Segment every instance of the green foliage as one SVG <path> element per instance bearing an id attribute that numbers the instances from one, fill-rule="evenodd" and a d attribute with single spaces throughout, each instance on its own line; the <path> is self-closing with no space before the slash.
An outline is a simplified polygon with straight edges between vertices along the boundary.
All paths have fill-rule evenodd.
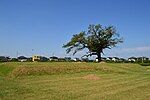
<path id="1" fill-rule="evenodd" d="M 0 63 L 0 76 L 5 76 L 11 72 L 14 68 L 12 66 L 10 67 L 8 66 L 4 63 Z"/>
<path id="2" fill-rule="evenodd" d="M 12 57 L 11 62 L 18 62 L 18 59 L 17 58 L 13 58 Z"/>
<path id="3" fill-rule="evenodd" d="M 119 34 L 117 34 L 115 27 L 111 26 L 105 27 L 101 27 L 103 26 L 99 24 L 97 25 L 89 25 L 88 29 L 87 31 L 83 31 L 78 34 L 74 35 L 73 36 L 70 41 L 70 42 L 66 43 L 68 44 L 63 45 L 64 48 L 67 48 L 67 53 L 71 52 L 72 50 L 74 55 L 76 52 L 77 54 L 77 52 L 82 50 L 86 48 L 88 49 L 88 51 L 86 55 L 83 55 L 89 57 L 87 56 L 97 55 L 99 60 L 101 60 L 101 53 L 103 53 L 103 50 L 107 48 L 110 49 L 113 47 L 115 47 L 118 43 L 122 43 L 123 41 L 123 39 L 121 38 L 119 38 Z"/>

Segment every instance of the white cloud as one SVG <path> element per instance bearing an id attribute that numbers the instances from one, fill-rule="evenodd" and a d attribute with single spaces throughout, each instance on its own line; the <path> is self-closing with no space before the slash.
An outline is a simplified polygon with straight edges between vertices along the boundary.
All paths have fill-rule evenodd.
<path id="1" fill-rule="evenodd" d="M 145 52 L 150 51 L 150 46 L 142 46 L 144 47 L 140 47 L 128 48 L 122 49 L 122 51 L 129 52 Z"/>
<path id="2" fill-rule="evenodd" d="M 138 57 L 143 56 L 150 57 L 150 46 L 139 46 L 139 47 L 125 48 L 115 48 L 111 50 L 106 50 L 104 53 L 106 54 L 104 56 L 108 57 L 109 56 L 114 56 L 127 58 L 133 56 Z"/>

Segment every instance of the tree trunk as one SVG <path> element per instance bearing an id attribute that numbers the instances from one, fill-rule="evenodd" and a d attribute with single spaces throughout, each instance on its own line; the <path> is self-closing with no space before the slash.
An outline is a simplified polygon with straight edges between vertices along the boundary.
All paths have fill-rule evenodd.
<path id="1" fill-rule="evenodd" d="M 101 53 L 100 52 L 97 54 L 98 58 L 98 62 L 101 62 Z"/>

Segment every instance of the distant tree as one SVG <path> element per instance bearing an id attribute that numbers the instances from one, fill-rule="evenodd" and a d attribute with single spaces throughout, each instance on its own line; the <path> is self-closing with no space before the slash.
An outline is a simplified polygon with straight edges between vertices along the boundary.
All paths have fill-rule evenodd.
<path id="1" fill-rule="evenodd" d="M 18 59 L 17 58 L 13 58 L 12 57 L 11 62 L 18 62 Z"/>
<path id="2" fill-rule="evenodd" d="M 46 57 L 40 57 L 40 62 L 47 62 L 49 59 Z"/>
<path id="3" fill-rule="evenodd" d="M 20 56 L 16 59 L 26 59 L 28 58 L 24 56 Z"/>
<path id="4" fill-rule="evenodd" d="M 89 26 L 87 31 L 83 31 L 78 34 L 73 35 L 73 36 L 70 41 L 66 44 L 63 45 L 63 48 L 67 48 L 66 51 L 68 53 L 72 51 L 73 51 L 73 55 L 79 51 L 80 51 L 87 48 L 88 51 L 86 55 L 83 55 L 89 57 L 87 56 L 97 55 L 98 60 L 100 63 L 101 59 L 101 53 L 103 53 L 104 49 L 109 48 L 107 49 L 111 49 L 111 48 L 116 46 L 118 43 L 122 43 L 123 42 L 123 38 L 120 38 L 119 34 L 116 31 L 115 27 L 111 26 L 105 27 L 101 27 L 103 26 L 99 24 L 97 25 L 92 25 L 94 24 L 90 25 Z"/>
<path id="5" fill-rule="evenodd" d="M 6 62 L 10 60 L 10 58 L 9 57 L 1 56 L 0 57 L 0 62 Z"/>

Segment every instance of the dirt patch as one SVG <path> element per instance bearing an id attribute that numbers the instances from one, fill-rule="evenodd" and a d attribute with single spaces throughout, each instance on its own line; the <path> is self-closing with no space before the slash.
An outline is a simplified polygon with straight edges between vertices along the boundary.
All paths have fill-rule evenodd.
<path id="1" fill-rule="evenodd" d="M 102 61 L 99 63 L 104 64 L 107 62 Z"/>
<path id="2" fill-rule="evenodd" d="M 97 76 L 93 74 L 88 74 L 90 75 L 87 75 L 81 78 L 88 80 L 97 80 L 101 79 Z"/>

